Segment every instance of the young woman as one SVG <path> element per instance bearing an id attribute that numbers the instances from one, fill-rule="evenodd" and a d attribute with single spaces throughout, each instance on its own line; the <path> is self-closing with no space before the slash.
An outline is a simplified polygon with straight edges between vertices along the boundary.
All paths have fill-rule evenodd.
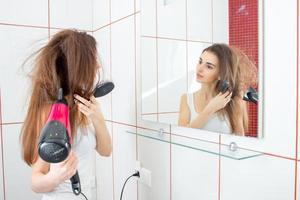
<path id="1" fill-rule="evenodd" d="M 102 114 L 100 106 L 93 95 L 93 90 L 97 81 L 97 73 L 100 67 L 97 61 L 97 55 L 96 42 L 94 38 L 84 32 L 79 32 L 75 30 L 64 30 L 55 34 L 49 42 L 37 54 L 35 65 L 31 74 L 32 88 L 32 92 L 26 118 L 22 129 L 21 138 L 23 158 L 27 164 L 32 167 L 32 190 L 38 193 L 43 193 L 43 200 L 60 199 L 84 199 L 81 195 L 77 196 L 73 194 L 69 179 L 78 171 L 81 183 L 82 192 L 91 200 L 94 195 L 92 189 L 95 178 L 92 172 L 93 157 L 94 149 L 102 156 L 110 156 L 112 150 L 111 139 Z M 55 101 L 60 87 L 62 87 L 69 106 L 71 131 L 73 140 L 72 150 L 67 159 L 60 163 L 50 164 L 42 160 L 37 153 L 37 148 L 41 130 L 45 123 L 49 114 L 51 106 Z"/>
<path id="2" fill-rule="evenodd" d="M 182 126 L 205 129 L 206 130 L 222 133 L 230 133 L 238 135 L 244 135 L 248 128 L 248 120 L 247 107 L 246 103 L 243 99 L 244 92 L 250 84 L 256 84 L 256 68 L 247 56 L 240 51 L 225 44 L 214 44 L 204 49 L 199 59 L 199 62 L 196 69 L 196 78 L 197 82 L 201 83 L 201 88 L 197 91 L 193 93 L 189 93 L 182 95 L 181 99 L 178 125 Z M 220 92 L 219 87 L 224 82 L 228 83 L 229 89 L 225 92 Z"/>

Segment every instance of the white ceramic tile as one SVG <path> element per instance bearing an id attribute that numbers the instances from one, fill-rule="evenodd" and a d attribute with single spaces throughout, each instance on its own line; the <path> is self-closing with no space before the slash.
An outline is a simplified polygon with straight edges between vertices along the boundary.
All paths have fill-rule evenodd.
<path id="1" fill-rule="evenodd" d="M 142 37 L 141 40 L 141 78 L 140 76 L 141 84 L 141 90 L 142 94 L 141 98 L 142 102 L 142 112 L 143 114 L 150 113 L 157 113 L 157 70 L 156 49 L 156 40 L 151 38 L 146 38 Z"/>
<path id="2" fill-rule="evenodd" d="M 182 126 L 172 125 L 171 128 L 171 133 L 179 137 L 176 139 L 180 140 L 180 136 L 184 137 L 183 138 L 183 142 L 185 137 L 190 138 L 196 138 L 195 143 L 197 146 L 197 139 L 199 139 L 201 141 L 207 142 L 218 143 L 219 141 L 219 134 L 215 132 L 212 132 L 200 129 L 188 128 Z"/>
<path id="3" fill-rule="evenodd" d="M 50 27 L 63 28 L 73 28 L 85 30 L 92 30 L 93 19 L 93 15 L 92 0 L 84 1 L 86 0 L 52 0 L 54 1 L 50 1 Z"/>
<path id="4" fill-rule="evenodd" d="M 201 84 L 196 81 L 196 68 L 203 50 L 211 44 L 208 43 L 192 42 L 188 42 L 188 92 L 190 92 L 191 93 L 196 91 L 201 88 Z"/>
<path id="5" fill-rule="evenodd" d="M 141 0 L 135 0 L 135 4 L 136 10 L 137 12 L 141 10 Z"/>
<path id="6" fill-rule="evenodd" d="M 242 160 L 234 160 L 222 157 L 221 160 L 220 192 L 222 200 L 227 200 L 238 199 L 249 200 L 258 199 L 271 200 L 294 199 L 294 192 L 295 162 L 290 160 L 266 156 L 260 156 Z"/>
<path id="7" fill-rule="evenodd" d="M 191 0 L 187 1 L 187 34 L 188 32 L 187 38 L 190 40 L 195 40 L 207 42 L 211 42 L 212 40 L 212 5 L 211 0 Z"/>
<path id="8" fill-rule="evenodd" d="M 156 0 L 142 0 L 141 3 L 141 35 L 152 36 L 156 36 Z"/>
<path id="9" fill-rule="evenodd" d="M 99 60 L 103 69 L 103 71 L 101 79 L 110 80 L 111 78 L 110 57 L 110 34 L 109 27 L 107 27 L 93 33 L 94 36 L 97 42 L 97 45 Z M 111 93 L 107 95 L 98 99 L 101 105 L 101 108 L 103 112 L 105 119 L 111 119 L 111 97 L 112 93 Z M 114 91 L 115 90 L 111 91 L 114 92 Z"/>
<path id="10" fill-rule="evenodd" d="M 21 152 L 19 140 L 19 136 L 21 128 L 21 125 L 6 125 L 2 127 L 3 129 L 3 144 L 4 158 L 3 163 L 4 161 L 5 184 L 6 198 L 7 200 L 12 199 L 29 199 L 36 200 L 41 199 L 41 195 L 33 192 L 30 187 L 31 183 L 31 168 L 22 160 L 21 156 Z M 17 192 L 15 191 L 17 187 Z"/>
<path id="11" fill-rule="evenodd" d="M 113 150 L 114 168 L 113 166 L 114 172 L 114 178 L 115 198 L 119 200 L 122 187 L 126 179 L 135 172 L 136 150 L 136 136 L 128 133 L 126 131 L 130 130 L 134 131 L 135 129 L 131 127 L 115 124 L 113 124 Z M 123 199 L 128 199 L 133 200 L 137 199 L 137 184 L 135 178 L 130 179 L 126 185 L 126 189 L 123 194 Z"/>
<path id="12" fill-rule="evenodd" d="M 22 66 L 23 62 L 34 52 L 47 42 L 48 37 L 48 33 L 46 29 L 26 28 L 20 27 L 4 26 L 0 26 L 0 30 L 1 34 L 0 41 L 1 45 L 0 50 L 2 56 L 0 63 L 0 80 L 2 100 L 2 122 L 11 122 L 22 121 L 27 110 L 27 103 L 26 101 L 28 97 L 29 80 L 27 75 L 33 67 L 32 62 L 28 62 L 23 68 Z"/>
<path id="13" fill-rule="evenodd" d="M 30 25 L 47 27 L 48 25 L 48 0 L 37 0 L 21 1 L 15 0 L 9 1 L 1 0 L 0 3 L 0 22 L 3 23 L 21 24 L 26 25 Z"/>
<path id="14" fill-rule="evenodd" d="M 144 114 L 146 115 L 142 115 L 142 120 L 150 121 L 153 122 L 157 122 L 158 117 L 157 114 L 146 114 L 148 115 Z"/>
<path id="15" fill-rule="evenodd" d="M 112 44 L 111 49 L 112 55 L 112 79 L 115 83 L 115 88 L 112 94 L 113 110 L 113 120 L 115 121 L 132 124 L 135 124 L 135 66 L 134 43 L 134 24 L 133 18 L 129 18 L 121 21 L 112 25 L 112 34 L 111 39 Z"/>
<path id="16" fill-rule="evenodd" d="M 134 13 L 134 0 L 111 0 L 111 20 L 114 21 L 129 15 Z"/>
<path id="17" fill-rule="evenodd" d="M 296 2 L 287 2 L 286 4 L 282 4 L 278 1 L 268 1 L 264 1 L 265 14 L 264 31 L 264 80 L 259 82 L 263 84 L 264 90 L 263 104 L 264 108 L 263 129 L 263 139 L 255 139 L 236 137 L 225 135 L 223 140 L 225 144 L 235 141 L 240 146 L 246 148 L 288 157 L 295 158 L 296 118 L 296 42 L 296 26 L 290 25 L 291 24 L 296 24 L 296 9 L 291 9 L 296 7 Z M 281 92 L 280 96 L 284 98 L 275 98 L 274 94 L 275 94 L 279 91 Z M 289 20 L 290 24 L 285 23 Z M 286 48 L 286 52 L 282 50 Z M 279 15 L 278 13 L 283 13 Z"/>
<path id="18" fill-rule="evenodd" d="M 186 75 L 187 71 L 186 54 L 186 42 L 171 40 L 158 39 L 158 44 L 158 104 L 158 108 L 159 112 L 174 112 L 179 110 L 181 95 L 185 93 L 187 86 L 187 82 Z"/>
<path id="19" fill-rule="evenodd" d="M 141 163 L 142 167 L 147 169 L 151 171 L 151 188 L 139 182 L 139 199 L 149 199 L 161 200 L 170 199 L 170 144 L 162 142 L 152 139 L 139 136 L 138 139 L 138 159 Z"/>
<path id="20" fill-rule="evenodd" d="M 212 31 L 212 39 L 214 43 L 229 43 L 229 23 L 228 4 L 228 0 L 218 1 L 220 0 L 212 0 L 212 14 L 213 18 L 212 25 L 213 30 Z"/>
<path id="21" fill-rule="evenodd" d="M 113 199 L 113 166 L 112 161 L 113 157 L 112 156 L 108 157 L 104 157 L 99 155 L 100 154 L 96 154 L 96 168 L 97 188 L 97 198 L 98 200 Z M 106 124 L 108 129 L 111 135 L 111 124 L 112 123 L 108 122 Z"/>
<path id="22" fill-rule="evenodd" d="M 181 0 L 171 0 L 167 1 L 157 1 L 158 4 L 157 7 L 158 30 L 158 36 L 163 37 L 175 38 L 186 39 L 186 8 L 185 1 Z"/>
<path id="23" fill-rule="evenodd" d="M 213 199 L 217 200 L 218 182 L 218 156 L 180 146 L 176 145 L 172 145 L 172 200 L 190 199 L 213 200 Z M 215 151 L 219 150 L 217 143 L 215 146 Z"/>
<path id="24" fill-rule="evenodd" d="M 158 115 L 159 122 L 169 124 L 178 124 L 179 113 L 177 112 L 173 112 L 175 113 L 162 113 Z"/>
<path id="25" fill-rule="evenodd" d="M 93 6 L 93 30 L 96 30 L 101 27 L 110 23 L 110 15 L 109 17 L 110 11 L 110 1 L 106 0 L 92 0 Z"/>
<path id="26" fill-rule="evenodd" d="M 4 190 L 3 175 L 3 171 L 2 158 L 3 160 L 2 155 L 2 143 L 3 143 L 2 139 L 1 139 L 0 144 L 0 200 L 4 200 Z M 2 138 L 3 138 L 2 135 L 2 130 L 1 126 L 3 125 L 0 125 L 0 138 Z"/>

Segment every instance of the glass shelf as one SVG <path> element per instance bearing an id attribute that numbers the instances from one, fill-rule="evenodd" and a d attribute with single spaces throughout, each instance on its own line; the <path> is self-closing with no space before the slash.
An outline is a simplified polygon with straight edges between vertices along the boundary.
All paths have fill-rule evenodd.
<path id="1" fill-rule="evenodd" d="M 125 131 L 128 133 L 155 140 L 187 148 L 204 152 L 211 154 L 228 158 L 236 160 L 241 160 L 259 156 L 263 155 L 263 153 L 261 153 L 249 150 L 242 149 L 237 147 L 237 149 L 236 150 L 232 150 L 226 145 L 221 145 L 220 147 L 218 143 L 216 143 L 207 141 L 199 139 L 194 138 L 190 138 L 183 136 L 175 135 L 171 135 L 167 133 L 159 133 L 158 131 L 146 130 L 138 130 L 138 132 L 137 133 L 133 131 Z"/>

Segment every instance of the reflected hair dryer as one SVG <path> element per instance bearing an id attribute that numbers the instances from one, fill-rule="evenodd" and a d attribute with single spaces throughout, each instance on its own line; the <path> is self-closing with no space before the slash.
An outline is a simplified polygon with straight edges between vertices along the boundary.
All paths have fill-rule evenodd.
<path id="1" fill-rule="evenodd" d="M 243 100 L 251 102 L 255 104 L 257 104 L 259 100 L 258 94 L 256 90 L 252 87 L 250 86 L 247 90 L 243 98 Z"/>
<path id="2" fill-rule="evenodd" d="M 52 106 L 51 110 L 45 125 L 42 130 L 40 136 L 38 147 L 38 153 L 41 158 L 45 161 L 51 163 L 57 163 L 65 160 L 68 156 L 70 152 L 71 148 L 72 140 L 70 124 L 69 119 L 69 111 L 68 104 L 66 100 L 63 95 L 63 91 L 60 87 L 56 102 Z M 79 179 L 78 171 L 76 171 L 75 175 L 70 179 L 73 192 L 75 195 L 79 195 L 81 192 L 80 177 Z"/>

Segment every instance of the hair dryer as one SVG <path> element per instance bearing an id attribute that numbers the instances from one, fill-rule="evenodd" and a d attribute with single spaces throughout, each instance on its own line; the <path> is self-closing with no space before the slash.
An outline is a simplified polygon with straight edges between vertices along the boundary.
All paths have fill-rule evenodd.
<path id="1" fill-rule="evenodd" d="M 243 100 L 251 102 L 255 104 L 257 104 L 258 100 L 259 100 L 257 91 L 253 88 L 250 86 L 246 92 L 243 98 Z"/>
<path id="2" fill-rule="evenodd" d="M 56 102 L 53 104 L 47 121 L 41 132 L 40 138 L 38 146 L 38 152 L 41 158 L 47 162 L 52 163 L 57 163 L 62 161 L 66 159 L 70 153 L 72 141 L 70 125 L 69 118 L 69 113 L 68 104 L 66 100 L 63 96 L 63 91 L 60 87 L 58 96 Z M 72 187 L 73 193 L 78 196 L 81 192 L 81 187 L 78 172 L 70 179 Z"/>

